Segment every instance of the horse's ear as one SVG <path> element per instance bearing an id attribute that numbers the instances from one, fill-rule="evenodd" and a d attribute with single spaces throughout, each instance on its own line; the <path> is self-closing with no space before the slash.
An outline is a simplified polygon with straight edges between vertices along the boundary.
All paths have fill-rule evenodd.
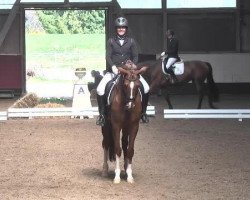
<path id="1" fill-rule="evenodd" d="M 139 69 L 140 72 L 138 73 L 142 74 L 146 72 L 148 68 L 148 66 L 145 66 L 141 67 L 140 71 Z"/>
<path id="2" fill-rule="evenodd" d="M 136 75 L 141 74 L 145 73 L 148 68 L 147 66 L 144 66 L 142 67 L 138 70 L 135 71 L 135 74 L 138 74 Z"/>

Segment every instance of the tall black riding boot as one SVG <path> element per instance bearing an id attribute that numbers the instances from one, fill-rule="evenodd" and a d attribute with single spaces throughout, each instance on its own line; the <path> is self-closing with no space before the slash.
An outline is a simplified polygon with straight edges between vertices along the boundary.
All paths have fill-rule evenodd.
<path id="1" fill-rule="evenodd" d="M 174 73 L 173 69 L 175 68 L 172 66 L 171 66 L 167 69 L 167 73 L 169 73 L 171 75 L 172 79 L 172 83 L 174 83 L 178 82 L 178 80 L 175 74 Z"/>
<path id="2" fill-rule="evenodd" d="M 97 95 L 97 99 L 99 114 L 99 116 L 98 116 L 96 121 L 96 125 L 104 126 L 105 122 L 105 98 L 103 94 L 103 96 Z"/>
<path id="3" fill-rule="evenodd" d="M 149 96 L 148 92 L 147 94 L 143 94 L 142 103 L 142 112 L 141 119 L 143 123 L 149 123 L 149 120 L 147 114 L 146 114 L 148 102 Z"/>

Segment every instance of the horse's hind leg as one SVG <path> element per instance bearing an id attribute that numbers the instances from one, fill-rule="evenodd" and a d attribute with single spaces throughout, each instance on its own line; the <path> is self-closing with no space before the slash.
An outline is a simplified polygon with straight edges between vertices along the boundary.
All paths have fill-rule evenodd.
<path id="1" fill-rule="evenodd" d="M 122 148 L 124 156 L 124 170 L 126 171 L 128 163 L 127 156 L 128 141 L 128 135 L 123 132 L 122 141 Z"/>
<path id="2" fill-rule="evenodd" d="M 201 109 L 201 106 L 204 95 L 203 92 L 199 92 L 199 99 L 197 109 Z"/>
<path id="3" fill-rule="evenodd" d="M 211 95 L 210 90 L 208 93 L 208 103 L 210 108 L 215 109 L 217 108 L 213 105 L 212 95 L 211 97 Z"/>
<path id="4" fill-rule="evenodd" d="M 195 80 L 195 83 L 196 87 L 199 97 L 197 109 L 201 109 L 202 101 L 204 96 L 204 92 L 203 89 L 204 91 L 204 86 L 203 82 L 199 81 L 200 80 Z"/>
<path id="5" fill-rule="evenodd" d="M 102 172 L 102 176 L 107 176 L 108 174 L 108 148 L 107 150 L 104 146 L 103 151 L 104 149 L 104 159 Z"/>
<path id="6" fill-rule="evenodd" d="M 173 109 L 173 107 L 171 103 L 169 94 L 167 93 L 165 97 L 166 102 L 167 101 L 169 108 L 169 109 Z"/>

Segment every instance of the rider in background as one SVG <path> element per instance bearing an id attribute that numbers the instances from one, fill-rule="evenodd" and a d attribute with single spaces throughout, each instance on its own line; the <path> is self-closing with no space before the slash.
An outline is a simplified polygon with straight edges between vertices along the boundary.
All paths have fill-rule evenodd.
<path id="1" fill-rule="evenodd" d="M 88 89 L 90 93 L 92 91 L 90 90 L 96 89 L 98 85 L 99 84 L 103 77 L 100 73 L 99 71 L 93 70 L 91 71 L 91 75 L 94 79 L 94 82 L 89 82 L 88 85 Z"/>
<path id="2" fill-rule="evenodd" d="M 178 40 L 175 36 L 174 31 L 169 29 L 166 33 L 168 40 L 167 46 L 167 50 L 161 53 L 161 56 L 167 55 L 167 56 L 164 60 L 164 67 L 165 65 L 167 70 L 166 72 L 170 74 L 172 77 L 174 81 L 174 82 L 178 82 L 178 81 L 174 73 L 173 68 L 175 67 L 171 66 L 178 60 L 179 60 L 178 50 L 179 44 Z"/>
<path id="3" fill-rule="evenodd" d="M 115 21 L 116 35 L 108 40 L 107 45 L 106 60 L 108 65 L 107 68 L 107 72 L 99 84 L 97 88 L 97 99 L 99 111 L 100 114 L 97 119 L 96 124 L 103 126 L 105 122 L 105 105 L 106 101 L 104 96 L 106 84 L 116 76 L 119 72 L 118 68 L 127 62 L 125 61 L 131 60 L 136 65 L 138 61 L 138 53 L 137 49 L 136 44 L 133 38 L 127 36 L 128 26 L 128 22 L 126 18 L 122 17 L 118 17 Z M 148 98 L 149 86 L 142 76 L 140 76 L 140 80 L 143 86 L 144 90 L 143 99 Z M 145 103 L 142 104 L 143 110 L 142 117 L 142 121 L 146 123 L 149 121 L 147 117 L 146 112 L 147 105 L 144 105 Z M 147 103 L 147 99 L 142 101 Z"/>

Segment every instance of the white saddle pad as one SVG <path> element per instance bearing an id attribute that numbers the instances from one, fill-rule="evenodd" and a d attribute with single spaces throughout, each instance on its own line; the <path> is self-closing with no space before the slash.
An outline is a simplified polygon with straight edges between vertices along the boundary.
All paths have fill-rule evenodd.
<path id="1" fill-rule="evenodd" d="M 175 75 L 180 75 L 184 73 L 184 62 L 182 61 L 178 62 L 177 62 L 173 65 L 174 67 L 173 72 L 174 70 Z"/>
<path id="2" fill-rule="evenodd" d="M 174 66 L 174 69 L 173 70 L 175 75 L 182 75 L 184 72 L 184 63 L 182 59 L 180 62 L 176 62 L 173 66 Z M 165 71 L 164 63 L 162 61 L 162 70 L 164 74 L 167 74 Z"/>

